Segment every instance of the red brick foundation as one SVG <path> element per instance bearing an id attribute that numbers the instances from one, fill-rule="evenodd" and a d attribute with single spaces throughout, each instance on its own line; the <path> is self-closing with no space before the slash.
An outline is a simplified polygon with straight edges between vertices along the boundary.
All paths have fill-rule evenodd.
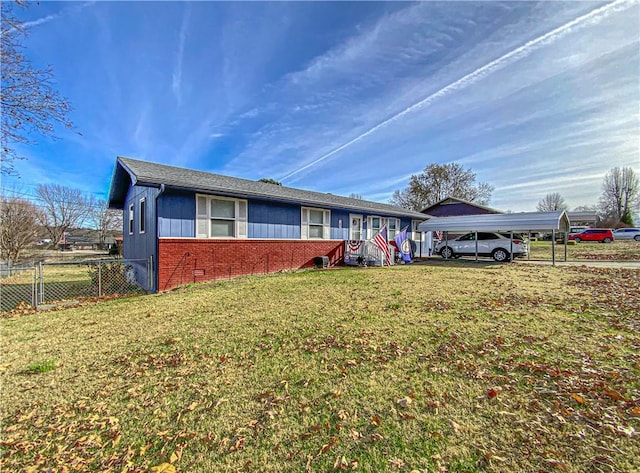
<path id="1" fill-rule="evenodd" d="M 313 266 L 313 258 L 319 256 L 328 256 L 331 265 L 342 262 L 344 257 L 344 242 L 336 240 L 323 241 L 293 240 L 257 240 L 251 239 L 231 240 L 180 239 L 163 238 L 159 240 L 158 259 L 158 287 L 160 291 L 170 289 L 184 284 L 228 278 L 245 275 L 270 273 Z"/>

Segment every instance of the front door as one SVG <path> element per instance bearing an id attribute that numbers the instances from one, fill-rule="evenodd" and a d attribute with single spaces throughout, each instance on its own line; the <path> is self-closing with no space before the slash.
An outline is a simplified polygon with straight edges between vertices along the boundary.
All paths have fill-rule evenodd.
<path id="1" fill-rule="evenodd" d="M 350 223 L 349 240 L 362 240 L 362 221 L 363 217 L 360 215 L 350 214 Z"/>

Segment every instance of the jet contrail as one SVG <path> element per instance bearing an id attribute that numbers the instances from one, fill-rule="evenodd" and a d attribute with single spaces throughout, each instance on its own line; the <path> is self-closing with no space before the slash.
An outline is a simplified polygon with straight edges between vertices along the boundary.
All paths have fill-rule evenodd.
<path id="1" fill-rule="evenodd" d="M 21 28 L 27 29 L 47 23 L 63 16 L 70 12 L 74 13 L 88 6 L 93 5 L 96 1 L 90 1 L 83 4 L 68 9 L 64 9 L 54 14 L 49 15 L 32 21 L 25 22 L 21 24 Z"/>
<path id="2" fill-rule="evenodd" d="M 541 46 L 549 44 L 571 32 L 574 27 L 582 25 L 583 23 L 594 24 L 598 23 L 612 12 L 622 11 L 638 1 L 616 0 L 616 1 L 595 9 L 535 39 L 529 41 L 523 45 L 484 65 L 455 81 L 393 116 L 383 121 L 355 138 L 307 164 L 285 175 L 281 180 L 285 180 L 325 160 L 355 143 L 369 136 L 381 128 L 414 111 L 427 105 L 453 91 L 467 86 L 474 83 L 497 70 L 523 57 Z"/>

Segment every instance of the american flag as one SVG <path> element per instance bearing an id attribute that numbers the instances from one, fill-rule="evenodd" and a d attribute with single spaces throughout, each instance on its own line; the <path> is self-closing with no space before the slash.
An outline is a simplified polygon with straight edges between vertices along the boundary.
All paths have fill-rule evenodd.
<path id="1" fill-rule="evenodd" d="M 389 247 L 388 240 L 387 226 L 385 224 L 380 230 L 378 234 L 373 238 L 373 241 L 380 250 L 384 253 L 386 260 L 387 265 L 390 266 L 391 264 L 391 255 Z"/>

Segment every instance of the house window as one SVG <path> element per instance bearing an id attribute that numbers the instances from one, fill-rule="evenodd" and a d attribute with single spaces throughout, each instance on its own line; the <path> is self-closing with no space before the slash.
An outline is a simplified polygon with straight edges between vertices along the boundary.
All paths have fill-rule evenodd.
<path id="1" fill-rule="evenodd" d="M 134 205 L 132 202 L 129 207 L 129 218 L 128 223 L 129 227 L 129 233 L 131 236 L 134 232 Z"/>
<path id="2" fill-rule="evenodd" d="M 422 222 L 419 220 L 412 220 L 412 239 L 416 241 L 421 241 L 421 233 L 418 229 L 418 225 Z"/>
<path id="3" fill-rule="evenodd" d="M 388 237 L 391 241 L 394 237 L 399 231 L 400 223 L 399 219 L 392 218 L 388 218 Z"/>
<path id="4" fill-rule="evenodd" d="M 196 236 L 199 238 L 247 238 L 247 200 L 233 199 L 215 196 L 196 195 Z"/>
<path id="5" fill-rule="evenodd" d="M 141 198 L 139 202 L 139 233 L 145 233 L 146 211 L 146 198 Z"/>
<path id="6" fill-rule="evenodd" d="M 330 239 L 330 211 L 324 209 L 304 208 L 301 209 L 302 213 L 301 226 L 301 239 Z"/>
<path id="7" fill-rule="evenodd" d="M 379 217 L 369 217 L 368 234 L 369 238 L 372 238 L 376 236 L 379 232 L 382 226 L 382 219 Z"/>

